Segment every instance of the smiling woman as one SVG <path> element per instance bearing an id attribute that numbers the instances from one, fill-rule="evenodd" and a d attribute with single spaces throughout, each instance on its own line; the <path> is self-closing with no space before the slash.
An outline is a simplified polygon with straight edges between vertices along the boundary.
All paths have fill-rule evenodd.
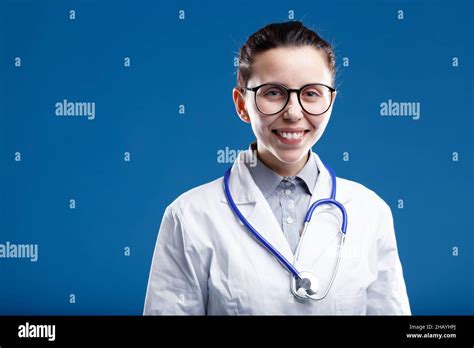
<path id="1" fill-rule="evenodd" d="M 239 87 L 234 89 L 233 94 L 236 111 L 243 121 L 250 123 L 257 140 L 258 154 L 263 163 L 273 169 L 282 176 L 289 176 L 296 175 L 308 160 L 309 150 L 321 137 L 330 119 L 333 104 L 337 94 L 334 88 L 330 87 L 333 81 L 333 71 L 326 58 L 327 53 L 308 45 L 300 46 L 276 47 L 260 53 L 254 53 L 252 65 L 252 72 L 247 81 L 242 77 L 245 73 L 239 71 Z M 256 86 L 251 89 L 247 86 Z"/>
<path id="2" fill-rule="evenodd" d="M 241 120 L 250 126 L 256 138 L 238 157 L 223 177 L 183 193 L 167 207 L 161 224 L 152 262 L 143 314 L 196 314 L 200 315 L 247 314 L 311 315 L 318 314 L 411 314 L 389 206 L 374 192 L 358 183 L 337 177 L 312 149 L 321 137 L 330 119 L 337 95 L 334 85 L 336 77 L 335 56 L 329 43 L 297 21 L 269 25 L 252 34 L 240 51 L 237 85 L 232 92 L 236 112 Z"/>

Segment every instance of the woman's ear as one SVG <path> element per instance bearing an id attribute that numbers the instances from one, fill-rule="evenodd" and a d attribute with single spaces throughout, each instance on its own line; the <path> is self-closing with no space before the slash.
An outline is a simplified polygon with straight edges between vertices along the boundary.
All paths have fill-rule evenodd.
<path id="1" fill-rule="evenodd" d="M 234 89 L 233 87 L 233 99 L 236 110 L 237 113 L 239 117 L 243 122 L 250 123 L 250 118 L 246 109 L 245 104 L 245 97 L 242 90 L 239 88 L 235 87 Z"/>

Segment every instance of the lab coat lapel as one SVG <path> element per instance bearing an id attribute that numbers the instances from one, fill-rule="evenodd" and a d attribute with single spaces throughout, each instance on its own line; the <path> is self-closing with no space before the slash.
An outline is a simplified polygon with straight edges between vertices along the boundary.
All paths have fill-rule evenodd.
<path id="1" fill-rule="evenodd" d="M 289 262 L 293 262 L 293 254 L 272 210 L 262 193 L 254 181 L 244 161 L 249 161 L 250 156 L 254 155 L 249 149 L 240 153 L 233 165 L 229 179 L 230 191 L 235 203 L 242 214 L 257 231 L 264 238 L 286 258 Z M 242 225 L 243 233 L 252 234 L 246 227 Z M 223 193 L 221 201 L 227 204 L 225 193 Z"/>

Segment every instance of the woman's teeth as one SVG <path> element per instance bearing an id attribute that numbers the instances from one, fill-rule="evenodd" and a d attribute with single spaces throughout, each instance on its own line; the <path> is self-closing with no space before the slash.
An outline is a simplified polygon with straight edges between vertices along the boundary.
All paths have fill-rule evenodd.
<path id="1" fill-rule="evenodd" d="M 288 139 L 299 139 L 303 136 L 304 132 L 305 131 L 299 132 L 282 132 L 278 131 L 278 134 L 282 137 Z"/>

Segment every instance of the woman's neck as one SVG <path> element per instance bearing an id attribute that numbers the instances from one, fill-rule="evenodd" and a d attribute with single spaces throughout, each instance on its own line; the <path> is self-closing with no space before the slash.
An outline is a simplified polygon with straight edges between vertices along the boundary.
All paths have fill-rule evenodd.
<path id="1" fill-rule="evenodd" d="M 307 162 L 309 158 L 309 151 L 300 161 L 293 163 L 283 163 L 276 158 L 276 157 L 269 152 L 262 152 L 257 149 L 257 155 L 260 160 L 268 167 L 274 171 L 281 176 L 287 177 L 290 176 L 294 176 L 300 172 Z"/>

